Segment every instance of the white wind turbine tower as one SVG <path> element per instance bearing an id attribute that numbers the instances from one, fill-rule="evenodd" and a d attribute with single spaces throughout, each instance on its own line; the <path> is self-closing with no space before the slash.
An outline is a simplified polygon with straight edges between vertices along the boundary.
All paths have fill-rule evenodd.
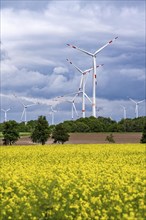
<path id="1" fill-rule="evenodd" d="M 93 93 L 92 108 L 92 114 L 95 118 L 96 116 L 96 55 L 102 50 L 109 45 L 119 37 L 116 37 L 112 40 L 111 40 L 106 44 L 93 53 L 91 53 L 85 50 L 79 48 L 70 44 L 66 44 L 69 46 L 82 52 L 92 57 L 93 59 Z"/>
<path id="2" fill-rule="evenodd" d="M 4 120 L 6 123 L 7 119 L 7 113 L 10 109 L 11 108 L 7 109 L 1 109 L 4 113 Z"/>
<path id="3" fill-rule="evenodd" d="M 79 116 L 75 105 L 75 101 L 76 97 L 80 94 L 78 93 L 72 98 L 74 99 L 70 100 L 66 101 L 72 104 L 71 115 L 73 121 L 74 118 L 74 111 L 76 113 L 77 117 Z"/>
<path id="4" fill-rule="evenodd" d="M 18 99 L 18 101 L 22 104 L 23 108 L 23 111 L 21 117 L 21 122 L 24 116 L 24 120 L 26 126 L 27 123 L 27 108 L 33 106 L 37 104 L 38 104 L 40 103 L 35 103 L 26 105 L 21 101 Z M 17 98 L 18 98 L 15 94 L 14 96 Z"/>
<path id="5" fill-rule="evenodd" d="M 144 100 L 145 102 L 145 99 L 141 101 L 136 102 L 136 101 L 130 98 L 128 99 L 131 100 L 134 104 L 135 102 L 136 107 L 135 105 L 135 114 L 137 119 L 139 116 L 138 112 L 138 108 L 139 104 L 143 102 Z"/>
<path id="6" fill-rule="evenodd" d="M 52 105 L 51 107 L 51 113 L 50 113 L 52 117 L 52 125 L 54 125 L 54 115 L 57 111 L 58 110 L 54 110 Z"/>
<path id="7" fill-rule="evenodd" d="M 125 120 L 127 118 L 126 111 L 126 107 L 122 105 L 120 105 L 123 109 L 123 114 Z"/>
<path id="8" fill-rule="evenodd" d="M 86 74 L 90 72 L 90 71 L 94 69 L 92 68 L 88 69 L 83 71 L 75 65 L 70 61 L 67 59 L 66 59 L 69 63 L 75 67 L 82 75 L 81 74 L 81 78 L 79 90 L 80 92 L 82 87 L 82 117 L 85 118 L 85 96 L 92 104 L 92 102 L 85 92 L 86 78 Z M 104 65 L 105 64 L 100 64 L 102 65 L 97 65 L 96 68 L 97 68 Z"/>

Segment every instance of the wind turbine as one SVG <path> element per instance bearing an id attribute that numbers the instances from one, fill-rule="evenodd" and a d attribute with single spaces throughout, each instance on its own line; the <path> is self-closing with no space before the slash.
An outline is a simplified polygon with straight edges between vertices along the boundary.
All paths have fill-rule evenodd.
<path id="1" fill-rule="evenodd" d="M 85 97 L 92 103 L 90 99 L 85 92 L 86 78 L 86 74 L 90 72 L 90 71 L 94 69 L 92 68 L 88 69 L 83 71 L 75 65 L 70 61 L 68 60 L 70 59 L 66 59 L 69 63 L 75 67 L 75 69 L 77 69 L 79 73 L 80 71 L 81 75 L 82 73 L 81 78 L 79 89 L 79 91 L 80 91 L 82 87 L 82 117 L 85 118 Z M 104 65 L 105 64 L 100 64 L 102 65 L 97 65 L 96 68 L 97 68 Z"/>
<path id="2" fill-rule="evenodd" d="M 11 108 L 8 109 L 4 110 L 6 109 L 1 109 L 4 113 L 4 122 L 8 121 L 7 120 L 7 113 L 10 109 Z"/>
<path id="3" fill-rule="evenodd" d="M 82 94 L 82 91 L 77 91 L 79 92 L 72 93 L 68 95 L 74 95 L 72 99 L 70 96 L 70 98 L 65 96 L 68 96 L 66 95 L 61 96 L 61 98 L 62 102 L 66 102 L 71 103 L 72 107 L 71 112 L 71 117 L 73 121 L 74 115 L 74 111 L 76 113 L 77 117 L 79 116 L 75 105 L 75 100 L 77 97 L 77 95 L 78 97 L 81 92 Z"/>
<path id="4" fill-rule="evenodd" d="M 96 55 L 102 50 L 109 45 L 119 37 L 116 37 L 112 40 L 111 40 L 106 44 L 97 50 L 93 53 L 91 53 L 85 50 L 79 48 L 70 44 L 67 44 L 67 46 L 72 47 L 74 49 L 76 49 L 92 57 L 93 61 L 93 92 L 92 107 L 92 114 L 95 118 L 96 116 Z"/>
<path id="5" fill-rule="evenodd" d="M 24 120 L 26 126 L 27 123 L 27 108 L 33 106 L 37 104 L 38 104 L 40 103 L 35 103 L 26 105 L 21 101 L 18 99 L 18 101 L 22 104 L 23 108 L 23 111 L 21 117 L 21 122 L 24 116 Z M 17 98 L 18 98 L 15 94 L 14 96 Z"/>
<path id="6" fill-rule="evenodd" d="M 130 98 L 128 99 L 130 100 L 137 105 L 135 107 L 135 114 L 137 119 L 139 117 L 138 112 L 138 108 L 139 104 L 143 102 L 144 100 L 145 102 L 145 99 L 141 101 L 136 102 L 136 101 Z"/>
<path id="7" fill-rule="evenodd" d="M 52 105 L 51 108 L 51 113 L 50 113 L 52 116 L 52 125 L 54 125 L 54 113 L 58 112 L 56 111 L 58 110 L 54 110 Z"/>
<path id="8" fill-rule="evenodd" d="M 72 93 L 71 93 L 64 95 L 56 97 L 61 100 L 59 101 L 61 102 L 66 102 L 71 103 L 72 106 L 71 113 L 72 111 L 71 116 L 72 120 L 74 117 L 74 111 L 76 113 L 77 117 L 79 116 L 75 105 L 75 100 L 80 93 L 81 93 L 83 92 L 79 90 L 79 91 Z M 70 97 L 70 95 L 75 95 L 72 97 Z"/>
<path id="9" fill-rule="evenodd" d="M 74 99 L 70 100 L 66 101 L 72 104 L 71 114 L 72 112 L 71 116 L 73 121 L 74 117 L 74 111 L 76 113 L 77 117 L 79 116 L 75 105 L 75 101 L 76 97 L 80 94 L 78 92 L 73 98 Z"/>
<path id="10" fill-rule="evenodd" d="M 126 112 L 126 107 L 122 105 L 120 105 L 123 109 L 124 119 L 128 118 L 127 117 Z"/>

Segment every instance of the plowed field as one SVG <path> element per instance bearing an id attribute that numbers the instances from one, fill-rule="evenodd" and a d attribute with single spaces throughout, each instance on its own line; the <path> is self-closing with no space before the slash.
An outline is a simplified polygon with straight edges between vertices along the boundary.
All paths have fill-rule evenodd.
<path id="1" fill-rule="evenodd" d="M 109 142 L 105 141 L 106 137 L 111 134 L 109 133 L 71 133 L 70 136 L 69 141 L 65 143 L 72 144 L 90 144 L 103 143 L 107 143 Z M 142 133 L 112 133 L 115 141 L 115 143 L 139 143 L 142 135 Z M 16 143 L 16 145 L 31 145 L 33 144 L 30 138 L 28 137 L 21 137 Z M 53 140 L 51 139 L 49 139 L 46 144 L 52 144 L 53 142 Z M 2 138 L 0 141 L 0 145 L 2 145 Z"/>

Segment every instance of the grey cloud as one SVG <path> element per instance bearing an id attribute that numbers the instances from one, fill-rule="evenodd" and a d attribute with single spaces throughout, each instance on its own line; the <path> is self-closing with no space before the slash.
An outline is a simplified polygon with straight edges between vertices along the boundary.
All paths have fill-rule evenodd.
<path id="1" fill-rule="evenodd" d="M 15 10 L 22 9 L 37 10 L 39 11 L 44 10 L 49 2 L 49 0 L 45 1 L 42 0 L 41 2 L 37 1 L 36 3 L 36 0 L 28 0 L 30 1 L 22 0 L 6 0 L 8 1 L 2 0 L 1 3 L 1 7 L 4 8 L 14 8 Z"/>
<path id="2" fill-rule="evenodd" d="M 63 74 L 68 72 L 68 69 L 64 67 L 58 66 L 59 67 L 55 67 L 53 71 L 54 73 L 59 74 Z"/>
<path id="3" fill-rule="evenodd" d="M 67 93 L 73 92 L 78 89 L 80 79 L 80 75 L 66 62 L 66 58 L 70 59 L 79 67 L 83 70 L 92 67 L 92 59 L 76 50 L 67 47 L 65 43 L 70 43 L 86 50 L 92 52 L 101 47 L 111 39 L 118 35 L 119 39 L 97 55 L 97 64 L 105 63 L 103 69 L 97 72 L 98 80 L 97 93 L 97 97 L 104 98 L 109 100 L 126 99 L 127 95 L 131 95 L 140 100 L 144 95 L 145 87 L 144 83 L 145 77 L 145 53 L 144 48 L 145 44 L 144 31 L 145 19 L 144 21 L 145 12 L 143 2 L 111 1 L 80 1 L 73 2 L 63 1 L 55 1 L 43 2 L 40 7 L 32 1 L 29 2 L 23 1 L 16 7 L 16 1 L 8 5 L 3 4 L 2 11 L 2 32 L 1 39 L 7 47 L 8 54 L 11 59 L 7 60 L 4 51 L 3 55 L 1 72 L 2 76 L 2 92 L 17 92 L 22 95 L 28 95 L 33 97 L 50 98 Z M 87 94 L 92 97 L 92 76 L 90 75 L 86 86 Z"/>

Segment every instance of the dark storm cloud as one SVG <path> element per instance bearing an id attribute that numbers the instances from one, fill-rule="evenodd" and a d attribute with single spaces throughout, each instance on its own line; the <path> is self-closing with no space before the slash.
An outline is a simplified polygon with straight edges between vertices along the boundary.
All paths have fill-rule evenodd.
<path id="1" fill-rule="evenodd" d="M 104 97 L 105 97 L 110 100 L 119 100 L 121 99 L 126 100 L 128 95 L 130 97 L 136 97 L 134 98 L 138 100 L 146 98 L 145 97 L 145 94 L 143 93 L 145 89 L 145 84 L 144 79 L 141 83 L 141 80 L 133 79 L 131 79 L 131 77 L 126 75 L 122 75 L 117 72 L 117 76 L 118 74 L 120 75 L 119 77 L 115 77 L 115 73 L 114 75 L 110 74 L 110 77 L 106 86 L 101 88 L 97 89 L 97 96 L 101 98 Z"/>
<path id="2" fill-rule="evenodd" d="M 97 64 L 105 63 L 102 69 L 97 71 L 98 86 L 97 87 L 97 97 L 106 102 L 110 106 L 121 99 L 127 101 L 127 96 L 131 96 L 136 99 L 143 99 L 145 90 L 145 34 L 144 30 L 145 26 L 145 13 L 143 1 L 47 1 L 2 1 L 1 40 L 8 50 L 2 51 L 1 76 L 2 82 L 1 84 L 2 92 L 7 94 L 16 92 L 19 96 L 26 96 L 38 98 L 45 98 L 49 99 L 53 97 L 77 91 L 79 86 L 80 78 L 80 74 L 70 65 L 66 62 L 66 58 L 68 58 L 84 71 L 92 66 L 92 58 L 74 49 L 67 47 L 67 43 L 75 45 L 90 52 L 94 52 L 110 40 L 117 36 L 120 36 L 115 42 L 106 48 L 97 55 Z M 92 98 L 92 76 L 90 75 L 86 87 L 87 94 Z M 7 59 L 7 52 L 10 59 Z M 115 115 L 119 113 L 115 112 Z"/>

